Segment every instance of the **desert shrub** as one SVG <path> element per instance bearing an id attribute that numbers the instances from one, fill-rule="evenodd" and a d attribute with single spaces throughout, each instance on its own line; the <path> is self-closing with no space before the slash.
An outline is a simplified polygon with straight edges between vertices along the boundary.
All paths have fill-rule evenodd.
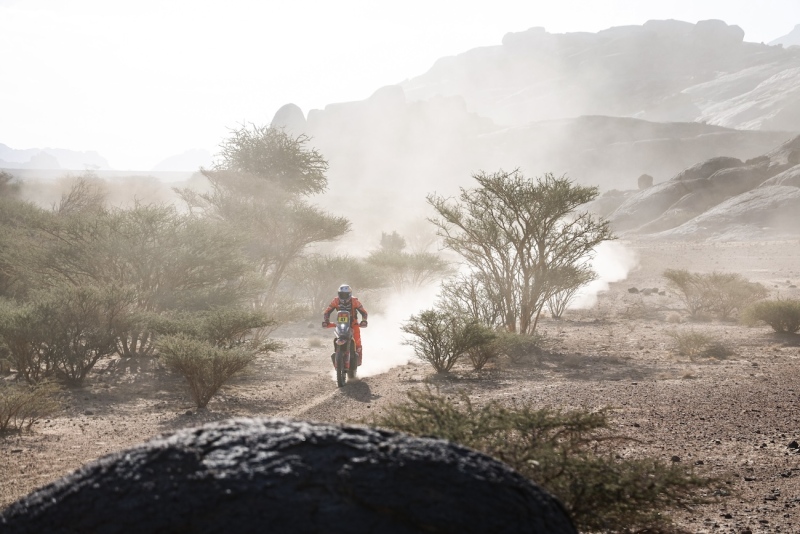
<path id="1" fill-rule="evenodd" d="M 127 291 L 112 287 L 58 285 L 47 290 L 33 293 L 29 301 L 23 304 L 18 304 L 7 302 L 0 306 L 0 338 L 7 348 L 13 365 L 22 378 L 32 384 L 53 376 L 71 387 L 80 387 L 91 370 L 100 359 L 115 352 L 116 348 L 117 331 L 127 313 L 130 297 Z"/>
<path id="2" fill-rule="evenodd" d="M 45 382 L 37 385 L 14 384 L 0 385 L 0 434 L 11 431 L 29 429 L 38 420 L 57 412 L 59 408 L 58 396 L 58 389 L 54 384 Z"/>
<path id="3" fill-rule="evenodd" d="M 160 317 L 157 324 L 152 325 L 155 330 L 164 334 L 174 334 L 181 333 L 205 341 L 213 346 L 220 348 L 246 347 L 255 351 L 270 351 L 270 346 L 268 342 L 266 348 L 262 348 L 263 343 L 260 337 L 253 333 L 263 328 L 269 328 L 277 322 L 264 312 L 237 308 L 219 308 L 213 310 L 189 313 L 178 313 Z"/>
<path id="4" fill-rule="evenodd" d="M 205 341 L 182 334 L 162 336 L 156 343 L 160 359 L 167 368 L 181 375 L 186 379 L 191 397 L 198 408 L 206 407 L 211 398 L 235 375 L 247 367 L 256 358 L 253 351 L 240 348 L 219 348 Z"/>
<path id="5" fill-rule="evenodd" d="M 687 331 L 675 331 L 665 332 L 674 340 L 674 350 L 679 354 L 693 358 L 704 352 L 715 340 L 710 336 L 693 330 Z"/>
<path id="6" fill-rule="evenodd" d="M 473 323 L 473 328 L 482 330 L 478 335 L 484 339 L 484 342 L 479 343 L 467 349 L 466 353 L 471 364 L 474 370 L 479 371 L 489 362 L 496 359 L 501 353 L 501 345 L 497 343 L 497 334 L 487 327 Z"/>
<path id="7" fill-rule="evenodd" d="M 736 353 L 726 344 L 718 341 L 711 341 L 702 351 L 702 356 L 719 360 L 725 359 Z"/>
<path id="8" fill-rule="evenodd" d="M 704 289 L 703 281 L 701 274 L 693 273 L 683 269 L 668 269 L 664 271 L 663 276 L 667 281 L 667 286 L 682 302 L 691 317 L 695 317 L 700 311 L 707 310 L 709 305 Z"/>
<path id="9" fill-rule="evenodd" d="M 761 284 L 748 281 L 742 275 L 735 273 L 718 273 L 714 272 L 703 276 L 703 281 L 705 288 L 705 297 L 709 304 L 709 310 L 722 319 L 730 319 L 754 301 L 760 300 L 768 296 L 768 290 Z"/>
<path id="10" fill-rule="evenodd" d="M 666 315 L 665 320 L 666 322 L 674 324 L 678 324 L 682 322 L 682 318 L 680 314 L 676 312 L 670 312 Z"/>
<path id="11" fill-rule="evenodd" d="M 514 363 L 520 363 L 524 361 L 537 361 L 541 351 L 541 344 L 543 337 L 539 334 L 518 334 L 501 331 L 494 331 L 487 329 L 486 334 L 488 342 L 480 344 L 468 350 L 467 355 L 474 369 L 481 370 L 488 362 L 496 359 L 502 355 L 506 356 Z"/>
<path id="12" fill-rule="evenodd" d="M 493 336 L 492 332 L 486 328 L 473 322 L 465 320 L 445 311 L 431 309 L 412 316 L 401 327 L 402 331 L 413 336 L 404 342 L 412 346 L 418 358 L 432 365 L 437 373 L 448 373 L 458 360 L 462 356 L 471 349 L 490 342 Z"/>
<path id="13" fill-rule="evenodd" d="M 751 302 L 765 298 L 768 294 L 767 290 L 763 285 L 749 281 L 739 274 L 714 272 L 709 274 L 691 273 L 685 270 L 677 270 L 667 269 L 663 275 L 667 280 L 667 285 L 670 289 L 684 304 L 691 317 L 701 319 L 711 314 L 724 320 L 733 317 Z"/>
<path id="14" fill-rule="evenodd" d="M 517 363 L 525 361 L 536 361 L 541 353 L 541 345 L 544 338 L 541 334 L 516 334 L 502 331 L 494 342 L 498 347 L 499 353 L 508 357 L 512 362 Z"/>
<path id="15" fill-rule="evenodd" d="M 584 268 L 583 269 L 569 266 L 556 269 L 552 275 L 553 291 L 547 300 L 547 305 L 553 319 L 560 319 L 564 312 L 577 295 L 580 290 L 587 284 L 596 278 L 596 274 L 591 270 Z"/>
<path id="16" fill-rule="evenodd" d="M 430 391 L 413 390 L 408 393 L 409 402 L 390 406 L 385 413 L 372 421 L 375 425 L 422 436 L 432 436 L 462 444 L 499 459 L 558 497 L 565 506 L 579 530 L 587 532 L 667 532 L 670 520 L 662 513 L 670 508 L 707 502 L 714 480 L 698 476 L 679 465 L 667 465 L 655 459 L 623 459 L 614 454 L 614 446 L 627 439 L 614 435 L 606 412 L 566 411 L 533 408 L 527 405 L 504 406 L 495 402 L 479 407 L 472 404 L 464 393 L 458 402 Z"/>
<path id="17" fill-rule="evenodd" d="M 758 322 L 763 322 L 772 327 L 775 332 L 782 333 L 794 333 L 800 331 L 800 300 L 792 299 L 785 300 L 768 300 L 755 303 L 746 309 L 743 318 L 746 323 L 752 325 Z"/>
<path id="18" fill-rule="evenodd" d="M 7 348 L 0 342 L 0 376 L 5 376 L 11 373 L 11 362 L 9 356 L 9 352 Z"/>
<path id="19" fill-rule="evenodd" d="M 572 287 L 557 292 L 548 299 L 547 305 L 552 318 L 559 320 L 570 303 L 572 302 L 580 289 L 580 287 Z"/>
<path id="20" fill-rule="evenodd" d="M 45 378 L 53 375 L 55 358 L 48 346 L 43 344 L 43 334 L 40 328 L 43 322 L 41 315 L 32 304 L 18 305 L 11 301 L 2 301 L 0 305 L 0 338 L 6 350 L 6 357 L 12 367 L 28 384 L 34 384 Z"/>

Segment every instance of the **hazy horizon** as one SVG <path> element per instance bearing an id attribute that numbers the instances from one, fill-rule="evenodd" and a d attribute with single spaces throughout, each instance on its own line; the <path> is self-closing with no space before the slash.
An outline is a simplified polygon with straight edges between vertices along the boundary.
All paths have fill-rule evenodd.
<path id="1" fill-rule="evenodd" d="M 230 129 L 244 123 L 268 124 L 281 105 L 296 103 L 305 113 L 335 103 L 364 100 L 380 88 L 426 73 L 438 59 L 481 47 L 499 45 L 505 34 L 542 26 L 550 33 L 595 32 L 615 26 L 638 25 L 652 19 L 675 19 L 695 23 L 700 20 L 719 19 L 744 29 L 746 42 L 768 42 L 789 33 L 800 20 L 800 4 L 786 0 L 770 1 L 767 7 L 746 2 L 636 2 L 631 0 L 597 3 L 572 1 L 544 7 L 515 1 L 423 4 L 412 0 L 393 10 L 361 1 L 331 3 L 308 1 L 270 8 L 247 0 L 197 5 L 188 2 L 115 4 L 84 0 L 66 5 L 50 0 L 21 1 L 0 0 L 0 42 L 7 52 L 3 69 L 14 81 L 2 85 L 0 97 L 7 107 L 0 128 L 0 142 L 14 149 L 49 148 L 99 152 L 114 170 L 148 171 L 165 159 L 192 150 L 206 150 L 213 154 Z"/>

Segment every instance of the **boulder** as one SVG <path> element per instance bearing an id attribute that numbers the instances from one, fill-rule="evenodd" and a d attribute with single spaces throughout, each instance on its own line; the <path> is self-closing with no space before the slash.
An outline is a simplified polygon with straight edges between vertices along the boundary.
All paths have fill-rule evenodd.
<path id="1" fill-rule="evenodd" d="M 690 35 L 696 39 L 699 46 L 703 46 L 711 48 L 724 48 L 739 46 L 743 41 L 745 33 L 739 26 L 726 24 L 723 20 L 710 19 L 697 22 Z"/>
<path id="2" fill-rule="evenodd" d="M 421 438 L 376 429 L 277 419 L 235 419 L 177 431 L 98 460 L 10 505 L 0 516 L 0 530 L 6 534 L 31 533 L 127 533 L 318 532 L 341 533 L 481 532 L 573 533 L 577 532 L 558 501 L 507 466 L 481 453 L 441 440 Z"/>

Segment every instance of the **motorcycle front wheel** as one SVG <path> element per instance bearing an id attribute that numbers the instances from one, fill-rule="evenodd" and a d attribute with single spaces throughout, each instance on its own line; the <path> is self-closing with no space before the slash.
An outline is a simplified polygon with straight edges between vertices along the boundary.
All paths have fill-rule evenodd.
<path id="1" fill-rule="evenodd" d="M 345 364 L 346 354 L 344 350 L 339 349 L 336 353 L 336 369 L 337 383 L 338 387 L 343 387 L 346 382 L 346 377 L 347 371 L 345 368 Z"/>
<path id="2" fill-rule="evenodd" d="M 350 362 L 350 366 L 347 375 L 349 379 L 355 379 L 357 375 L 358 363 L 358 356 L 355 347 L 354 343 L 351 343 Z"/>

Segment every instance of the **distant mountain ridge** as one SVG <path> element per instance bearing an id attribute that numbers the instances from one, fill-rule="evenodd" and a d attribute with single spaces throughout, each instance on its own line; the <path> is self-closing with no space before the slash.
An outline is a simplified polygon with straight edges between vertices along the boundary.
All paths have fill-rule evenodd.
<path id="1" fill-rule="evenodd" d="M 77 151 L 65 149 L 49 148 L 14 149 L 0 142 L 0 169 L 35 171 L 105 171 L 112 170 L 107 160 L 96 151 Z M 212 162 L 212 155 L 207 149 L 193 149 L 165 158 L 148 171 L 143 168 L 137 172 L 171 173 L 176 172 L 181 174 L 195 172 L 201 167 L 209 167 Z M 134 172 L 130 170 L 124 172 Z"/>
<path id="2" fill-rule="evenodd" d="M 595 33 L 550 34 L 540 27 L 505 35 L 501 45 L 478 48 L 438 60 L 429 71 L 402 83 L 409 101 L 432 99 L 437 96 L 461 96 L 470 110 L 504 125 L 522 125 L 535 121 L 587 115 L 621 116 L 668 122 L 699 122 L 741 129 L 800 131 L 800 50 L 743 42 L 744 30 L 717 20 L 702 21 L 695 24 L 673 20 L 651 20 L 640 26 L 615 27 Z"/>
<path id="3" fill-rule="evenodd" d="M 81 170 L 106 170 L 110 168 L 107 160 L 95 151 L 76 151 L 64 149 L 52 148 L 14 149 L 0 142 L 0 168 L 13 169 L 28 169 L 51 170 L 58 169 Z"/>

